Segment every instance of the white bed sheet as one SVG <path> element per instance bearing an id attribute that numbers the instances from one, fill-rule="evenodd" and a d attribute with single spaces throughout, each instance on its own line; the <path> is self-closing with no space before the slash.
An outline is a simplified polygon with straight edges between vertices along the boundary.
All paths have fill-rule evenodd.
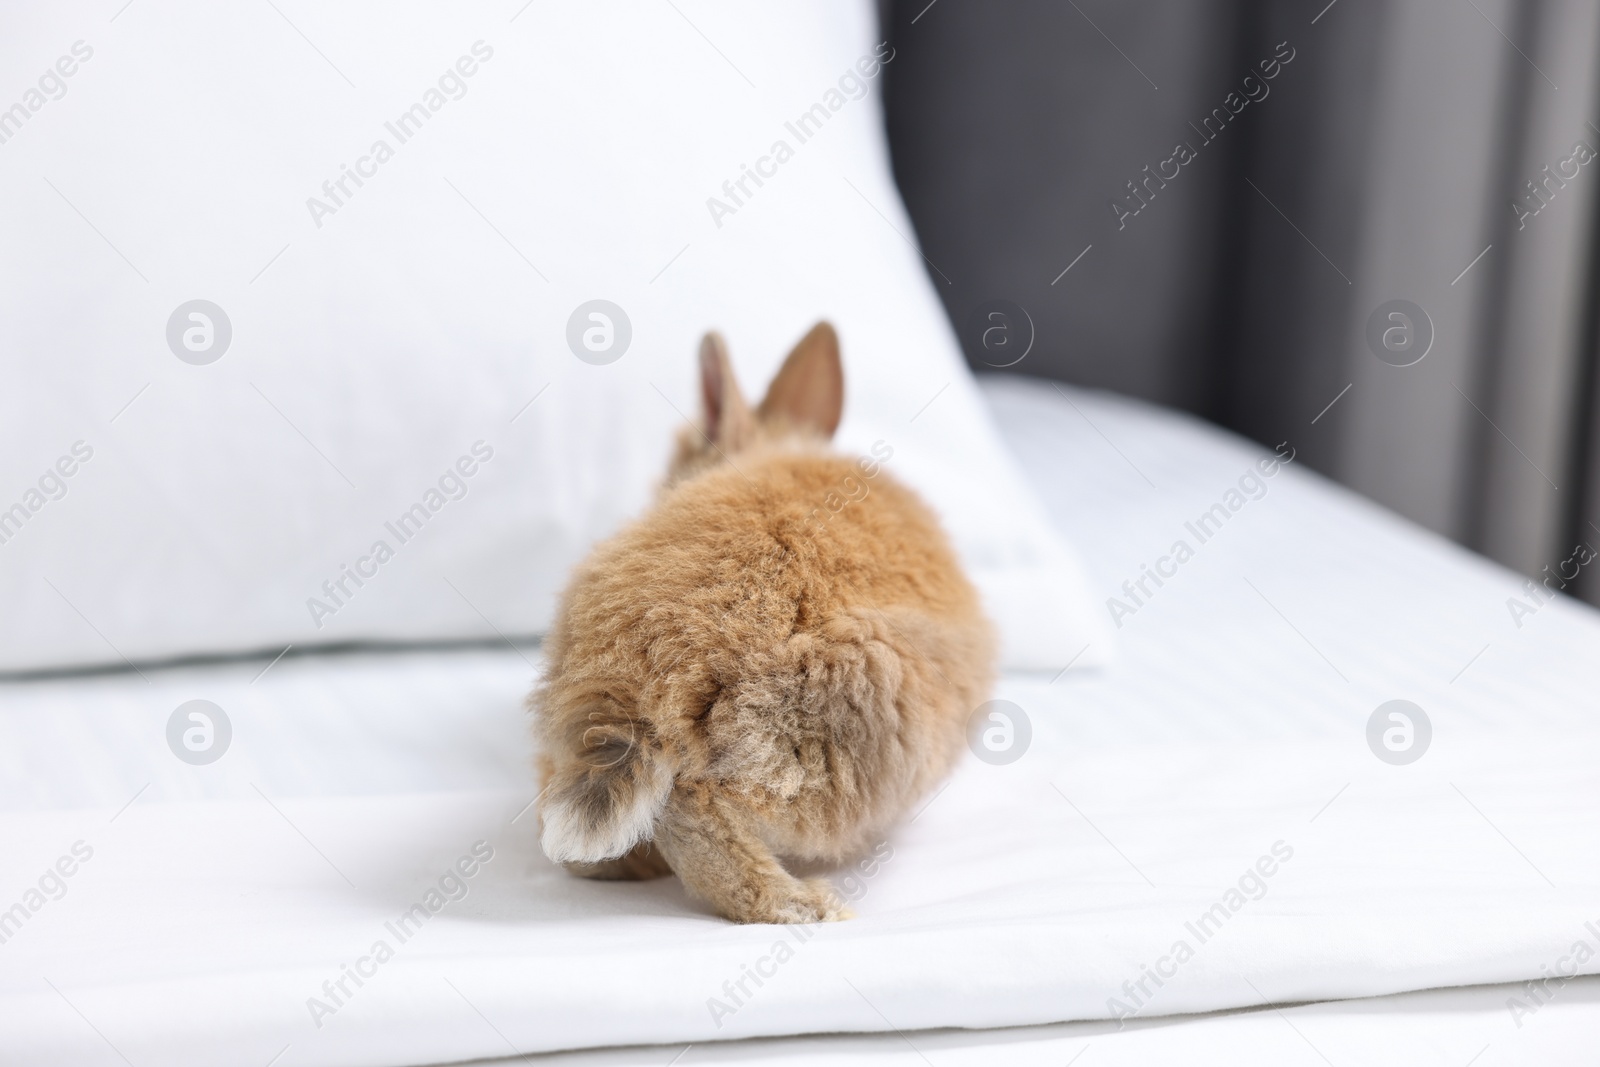
<path id="1" fill-rule="evenodd" d="M 1146 1067 L 1151 1064 L 1182 1064 L 1186 1067 L 1237 1067 L 1242 1064 L 1426 1067 L 1502 1067 L 1515 1063 L 1550 1067 L 1594 1063 L 1595 1034 L 1600 1032 L 1600 977 L 1575 979 L 1519 1028 L 1509 1021 L 1506 1000 L 1527 995 L 1516 985 L 1477 986 L 1397 994 L 1391 996 L 1130 1021 L 1120 1028 L 1110 1022 L 1080 1022 L 995 1030 L 950 1030 L 871 1034 L 837 1034 L 667 1046 L 645 1046 L 550 1054 L 521 1060 L 554 1067 L 744 1067 L 801 1063 L 822 1067 L 986 1067 L 995 1063 L 1024 1067 Z"/>
<path id="2" fill-rule="evenodd" d="M 1106 1016 L 1136 1005 L 1138 1018 L 1530 978 L 1569 965 L 1578 942 L 1600 949 L 1598 624 L 1591 610 L 1556 600 L 1514 626 L 1505 600 L 1522 592 L 1517 579 L 1292 466 L 1207 542 L 1118 631 L 1118 660 L 1106 671 L 1005 677 L 998 693 L 1027 710 L 1034 740 L 1022 760 L 1000 768 L 969 760 L 917 818 L 891 836 L 892 858 L 860 886 L 857 921 L 819 928 L 779 964 L 760 962 L 789 931 L 728 926 L 685 898 L 674 881 L 612 886 L 569 879 L 541 858 L 526 808 L 533 795 L 520 702 L 538 659 L 533 649 L 369 655 L 244 664 L 10 684 L 0 691 L 0 909 L 8 908 L 79 840 L 94 853 L 0 948 L 0 1059 L 37 1062 L 415 1064 L 547 1050 L 827 1032 L 1021 1026 Z M 986 387 L 1009 438 L 1107 596 L 1159 555 L 1263 453 L 1181 417 L 1095 394 L 1009 382 Z M 163 727 L 174 706 L 199 696 L 225 707 L 235 727 L 229 754 L 207 768 L 183 765 L 166 750 Z M 1366 749 L 1365 722 L 1379 702 L 1413 699 L 1433 719 L 1432 749 L 1411 766 L 1384 765 Z M 404 945 L 387 927 L 481 839 L 495 855 Z M 1201 945 L 1191 924 L 1279 842 L 1294 854 Z M 396 951 L 316 1025 L 307 1003 L 381 939 Z M 1593 985 L 1571 984 L 1518 1028 L 1501 1003 L 1507 1044 L 1593 1002 Z M 1144 975 L 1181 941 L 1194 949 L 1159 986 Z M 723 987 L 759 963 L 773 974 L 737 1000 Z"/>

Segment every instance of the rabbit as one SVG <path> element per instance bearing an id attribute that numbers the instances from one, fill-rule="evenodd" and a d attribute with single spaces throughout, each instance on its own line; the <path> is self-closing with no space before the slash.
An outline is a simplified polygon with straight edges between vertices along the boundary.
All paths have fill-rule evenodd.
<path id="1" fill-rule="evenodd" d="M 690 894 L 736 923 L 810 923 L 851 917 L 826 880 L 797 878 L 784 864 L 837 865 L 862 853 L 949 772 L 963 750 L 968 715 L 986 698 L 994 677 L 995 637 L 975 592 L 931 509 L 880 466 L 892 449 L 875 444 L 879 459 L 852 459 L 828 447 L 843 407 L 843 378 L 837 333 L 822 321 L 795 346 L 755 409 L 741 396 L 722 337 L 707 333 L 698 352 L 703 421 L 682 431 L 652 510 L 597 548 L 577 567 L 546 641 L 546 671 L 528 699 L 539 749 L 541 846 L 550 859 L 587 878 L 640 879 L 676 873 Z"/>

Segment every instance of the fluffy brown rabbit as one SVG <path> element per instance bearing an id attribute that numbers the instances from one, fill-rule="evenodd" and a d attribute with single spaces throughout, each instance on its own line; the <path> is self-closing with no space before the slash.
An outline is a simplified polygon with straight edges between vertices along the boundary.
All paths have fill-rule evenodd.
<path id="1" fill-rule="evenodd" d="M 542 848 L 574 873 L 596 878 L 646 878 L 672 873 L 723 916 L 742 923 L 800 923 L 849 917 L 826 881 L 794 877 L 780 861 L 837 864 L 863 852 L 951 769 L 964 744 L 966 718 L 986 697 L 993 676 L 994 640 L 975 592 L 929 507 L 879 466 L 893 449 L 875 446 L 876 459 L 854 459 L 829 450 L 844 400 L 836 332 L 821 322 L 798 343 L 755 410 L 741 397 L 722 338 L 708 333 L 699 351 L 704 424 L 683 432 L 653 510 L 593 551 L 575 572 L 546 645 L 546 673 L 530 698 L 540 749 Z"/>

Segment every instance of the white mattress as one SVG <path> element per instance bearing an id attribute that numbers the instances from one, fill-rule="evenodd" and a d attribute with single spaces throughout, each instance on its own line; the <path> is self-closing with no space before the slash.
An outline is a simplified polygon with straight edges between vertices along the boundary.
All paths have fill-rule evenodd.
<path id="1" fill-rule="evenodd" d="M 904 1032 L 1102 1020 L 1137 997 L 1139 1018 L 1537 978 L 1589 945 L 1580 973 L 1600 972 L 1600 775 L 1596 772 L 1600 626 L 1592 610 L 1558 600 L 1515 626 L 1505 605 L 1520 581 L 1294 466 L 1278 474 L 1123 624 L 1110 669 L 1003 679 L 999 695 L 1024 707 L 1034 730 L 1028 753 L 1007 767 L 970 761 L 890 843 L 894 855 L 861 884 L 856 921 L 820 927 L 776 964 L 761 962 L 790 931 L 727 925 L 684 897 L 675 881 L 603 885 L 569 878 L 542 859 L 527 806 L 533 795 L 520 699 L 534 673 L 535 649 L 358 655 L 261 662 L 5 684 L 0 697 L 0 910 L 8 908 L 79 840 L 94 853 L 0 947 L 0 1061 L 145 1063 L 416 1064 L 605 1045 L 696 1043 L 734 1038 L 851 1031 L 898 1035 L 802 1042 L 820 1059 L 930 1042 L 950 1055 L 998 1046 L 1054 1059 L 1109 1031 L 1103 1022 L 965 1038 Z M 1008 436 L 1107 597 L 1162 553 L 1264 453 L 1190 420 L 1094 394 L 1010 382 L 987 387 Z M 1549 1003 L 1513 1021 L 1504 990 L 1462 992 L 1444 1014 L 1503 1049 L 1543 1049 L 1581 1020 L 1594 1032 L 1596 983 L 1567 983 Z M 1259 1051 L 1322 1024 L 1332 1045 L 1361 1012 L 1320 1005 L 1182 1023 Z M 233 746 L 217 764 L 189 767 L 166 750 L 165 722 L 177 704 L 198 697 L 221 704 L 233 721 Z M 1430 751 L 1408 767 L 1383 764 L 1366 747 L 1366 721 L 1378 704 L 1400 697 L 1423 706 L 1434 725 Z M 388 927 L 479 840 L 495 853 L 404 945 Z M 381 940 L 395 952 L 316 1025 L 307 1002 Z M 1276 845 L 1294 853 L 1263 880 L 1264 894 L 1228 911 L 1227 889 Z M 1135 1020 L 1113 1047 L 1157 1055 L 1169 1027 Z M 748 963 L 772 972 L 729 1013 L 712 1011 Z M 1411 999 L 1369 1013 L 1422 1024 L 1441 1002 Z M 1159 987 L 1143 975 L 1183 939 L 1194 950 Z M 1188 925 L 1221 900 L 1227 914 L 1202 944 Z M 710 1058 L 762 1057 L 771 1046 L 732 1045 Z M 1277 1037 L 1239 1037 L 1273 1021 Z"/>

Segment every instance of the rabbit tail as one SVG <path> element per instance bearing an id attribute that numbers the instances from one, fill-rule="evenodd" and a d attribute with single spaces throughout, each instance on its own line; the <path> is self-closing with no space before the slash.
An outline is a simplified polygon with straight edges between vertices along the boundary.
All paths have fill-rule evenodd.
<path id="1" fill-rule="evenodd" d="M 578 716 L 572 728 L 579 735 L 571 749 L 576 755 L 556 765 L 545 786 L 540 806 L 543 825 L 540 845 L 550 859 L 565 864 L 592 864 L 626 855 L 636 844 L 652 839 L 654 826 L 671 792 L 675 773 L 664 752 L 646 734 L 646 728 L 613 702 L 608 700 Z"/>

